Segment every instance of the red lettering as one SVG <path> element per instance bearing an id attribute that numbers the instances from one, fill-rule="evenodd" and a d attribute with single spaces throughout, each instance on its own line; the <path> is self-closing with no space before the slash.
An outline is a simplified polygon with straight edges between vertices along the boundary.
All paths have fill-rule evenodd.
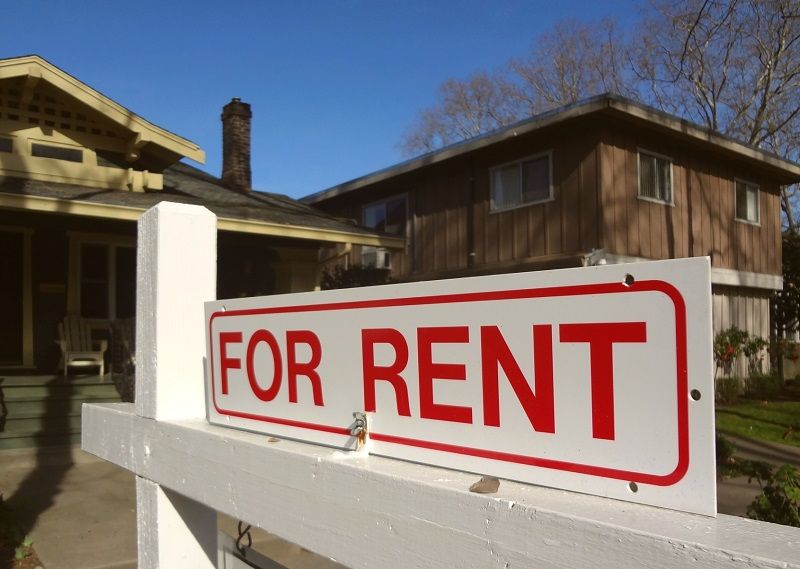
<path id="1" fill-rule="evenodd" d="M 379 380 L 389 382 L 394 388 L 398 413 L 403 416 L 411 416 L 407 386 L 404 379 L 400 374 L 405 368 L 408 362 L 408 347 L 401 333 L 394 329 L 372 329 L 362 330 L 362 357 L 365 412 L 376 412 L 375 382 Z M 374 344 L 388 344 L 392 346 L 395 352 L 395 360 L 390 366 L 379 366 L 374 363 Z"/>
<path id="2" fill-rule="evenodd" d="M 248 379 L 253 392 L 261 401 L 272 401 L 277 395 L 281 386 L 282 368 L 282 361 L 279 347 L 273 334 L 267 330 L 259 329 L 252 336 L 249 341 L 247 349 L 247 359 L 246 357 Z M 258 383 L 256 375 L 254 358 L 256 349 L 258 344 L 264 342 L 270 349 L 273 361 L 273 378 L 270 387 L 266 389 L 262 388 Z"/>
<path id="3" fill-rule="evenodd" d="M 466 366 L 462 364 L 438 363 L 433 361 L 432 352 L 432 344 L 437 343 L 467 343 L 469 339 L 469 331 L 467 326 L 459 327 L 443 327 L 421 328 L 417 330 L 419 386 L 420 406 L 420 416 L 424 418 L 463 423 L 472 423 L 472 409 L 468 407 L 435 403 L 434 399 L 433 380 L 466 380 Z"/>
<path id="4" fill-rule="evenodd" d="M 219 337 L 220 345 L 221 384 L 222 394 L 228 394 L 228 369 L 241 369 L 241 360 L 238 358 L 229 358 L 227 352 L 227 345 L 233 343 L 242 343 L 242 332 L 221 332 Z"/>
<path id="5" fill-rule="evenodd" d="M 318 336 L 311 331 L 304 330 L 302 331 L 287 331 L 286 335 L 287 349 L 287 376 L 290 402 L 297 403 L 297 376 L 305 376 L 311 381 L 314 404 L 318 406 L 324 406 L 320 375 L 316 370 L 321 361 L 321 345 Z M 311 359 L 305 363 L 296 362 L 296 346 L 299 342 L 308 345 L 311 350 Z"/>
<path id="6" fill-rule="evenodd" d="M 646 342 L 646 322 L 626 322 L 624 323 L 601 323 L 561 324 L 559 328 L 560 341 L 589 343 L 590 353 L 590 379 L 591 385 L 593 437 L 597 439 L 615 440 L 615 430 L 613 376 L 613 343 L 637 343 Z"/>
<path id="7" fill-rule="evenodd" d="M 484 425 L 500 427 L 499 392 L 499 367 L 503 370 L 535 432 L 555 433 L 554 408 L 552 325 L 534 325 L 532 329 L 533 367 L 535 395 L 497 326 L 481 326 L 481 348 L 484 418 Z"/>

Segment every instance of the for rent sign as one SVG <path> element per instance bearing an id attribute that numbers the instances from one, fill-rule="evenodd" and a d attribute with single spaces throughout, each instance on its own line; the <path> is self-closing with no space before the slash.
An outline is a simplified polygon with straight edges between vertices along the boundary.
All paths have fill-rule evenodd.
<path id="1" fill-rule="evenodd" d="M 690 259 L 495 276 L 335 291 L 218 301 L 206 304 L 208 347 L 207 384 L 209 420 L 213 423 L 349 449 L 358 446 L 353 433 L 354 413 L 367 413 L 369 453 L 710 515 L 716 514 L 715 490 L 709 260 L 702 258 Z"/>

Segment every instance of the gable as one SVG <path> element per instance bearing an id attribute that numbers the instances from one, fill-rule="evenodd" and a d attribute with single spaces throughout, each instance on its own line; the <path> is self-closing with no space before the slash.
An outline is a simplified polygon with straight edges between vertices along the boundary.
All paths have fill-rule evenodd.
<path id="1" fill-rule="evenodd" d="M 201 162 L 205 154 L 196 145 L 146 121 L 36 56 L 0 61 L 0 175 L 130 191 L 159 190 L 163 188 L 163 170 L 186 156 Z"/>

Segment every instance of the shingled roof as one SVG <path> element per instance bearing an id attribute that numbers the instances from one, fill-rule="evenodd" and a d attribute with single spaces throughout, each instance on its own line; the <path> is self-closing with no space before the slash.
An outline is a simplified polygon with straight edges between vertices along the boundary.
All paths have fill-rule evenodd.
<path id="1" fill-rule="evenodd" d="M 82 186 L 0 176 L 0 206 L 102 217 L 111 217 L 135 220 L 144 211 L 162 201 L 171 201 L 205 206 L 219 217 L 219 229 L 243 232 L 371 245 L 397 246 L 394 239 L 380 235 L 349 220 L 335 217 L 284 195 L 254 191 L 245 193 L 236 192 L 223 186 L 220 179 L 189 165 L 178 162 L 164 171 L 164 190 L 154 192 L 130 192 L 92 188 Z M 116 215 L 107 215 L 112 210 Z"/>

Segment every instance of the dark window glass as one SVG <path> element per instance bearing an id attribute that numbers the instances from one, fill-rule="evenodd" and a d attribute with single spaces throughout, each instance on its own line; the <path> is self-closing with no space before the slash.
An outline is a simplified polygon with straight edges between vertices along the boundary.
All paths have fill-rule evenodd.
<path id="1" fill-rule="evenodd" d="M 60 147 L 34 143 L 32 145 L 32 156 L 41 157 L 80 163 L 83 161 L 83 151 L 79 149 Z"/>
<path id="2" fill-rule="evenodd" d="M 0 138 L 0 152 L 11 153 L 13 150 L 13 140 L 5 138 Z"/>
<path id="3" fill-rule="evenodd" d="M 549 170 L 550 162 L 548 155 L 531 160 L 522 163 L 522 202 L 527 203 L 544 200 L 550 198 L 550 174 Z"/>
<path id="4" fill-rule="evenodd" d="M 106 245 L 92 244 L 82 244 L 81 249 L 81 285 L 80 289 L 81 303 L 81 315 L 88 318 L 108 318 L 109 299 L 108 280 L 108 249 Z"/>
<path id="5" fill-rule="evenodd" d="M 366 206 L 363 211 L 363 224 L 380 232 L 401 236 L 405 235 L 407 214 L 406 200 L 405 196 L 401 196 Z"/>
<path id="6" fill-rule="evenodd" d="M 136 295 L 135 291 L 136 279 L 136 250 L 132 247 L 117 247 L 116 252 L 115 280 L 116 304 L 116 318 L 129 318 L 135 316 L 135 311 Z"/>
<path id="7" fill-rule="evenodd" d="M 491 182 L 491 210 L 501 210 L 548 200 L 551 196 L 551 186 L 550 155 L 544 155 L 492 169 Z"/>
<path id="8" fill-rule="evenodd" d="M 748 221 L 755 223 L 759 223 L 759 197 L 758 193 L 759 189 L 757 185 L 741 181 L 736 181 L 736 218 Z"/>
<path id="9" fill-rule="evenodd" d="M 639 196 L 670 203 L 672 202 L 671 171 L 671 161 L 667 158 L 652 155 L 644 152 L 639 152 Z"/>
<path id="10" fill-rule="evenodd" d="M 23 323 L 23 275 L 24 265 L 23 252 L 24 238 L 22 233 L 0 231 L 0 276 L 0 316 L 0 363 L 9 364 L 22 364 L 23 352 L 22 335 Z"/>

